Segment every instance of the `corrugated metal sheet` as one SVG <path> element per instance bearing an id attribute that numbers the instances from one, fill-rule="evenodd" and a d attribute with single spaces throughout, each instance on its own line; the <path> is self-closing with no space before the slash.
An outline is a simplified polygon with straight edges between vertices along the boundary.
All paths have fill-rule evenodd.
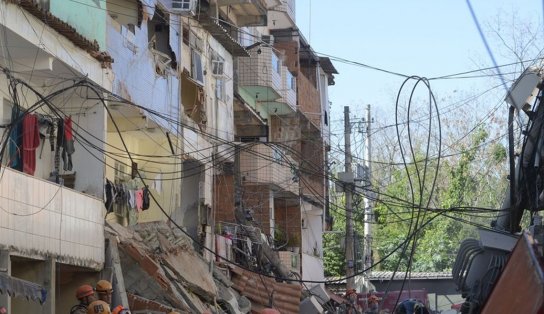
<path id="1" fill-rule="evenodd" d="M 505 267 L 483 309 L 482 314 L 509 313 L 536 313 L 540 314 L 544 313 L 544 278 L 543 274 L 544 262 L 542 256 L 534 251 L 535 241 L 530 235 L 525 234 L 518 241 Z"/>
<path id="2" fill-rule="evenodd" d="M 269 304 L 269 297 L 273 291 L 273 306 L 283 314 L 294 313 L 299 313 L 300 302 L 302 287 L 297 284 L 280 283 L 271 278 L 259 275 L 235 266 L 232 269 L 232 276 L 233 288 L 240 292 L 240 294 L 245 296 L 253 302 L 259 305 L 266 306 Z"/>
<path id="3" fill-rule="evenodd" d="M 453 275 L 449 272 L 411 272 L 410 276 L 411 280 L 416 280 L 439 279 L 451 279 Z M 368 280 L 392 280 L 393 271 L 374 271 L 368 274 Z M 332 276 L 325 279 L 333 285 L 345 284 L 346 280 L 343 276 Z M 393 280 L 400 280 L 404 279 L 405 272 L 399 271 L 394 276 Z"/>
<path id="4" fill-rule="evenodd" d="M 57 261 L 71 265 L 82 266 L 100 270 L 104 262 L 105 249 L 104 244 L 104 221 L 103 214 L 104 208 L 102 200 L 11 169 L 2 167 L 2 174 L 0 182 L 0 244 L 9 247 L 13 247 L 12 251 L 25 256 L 56 256 Z"/>

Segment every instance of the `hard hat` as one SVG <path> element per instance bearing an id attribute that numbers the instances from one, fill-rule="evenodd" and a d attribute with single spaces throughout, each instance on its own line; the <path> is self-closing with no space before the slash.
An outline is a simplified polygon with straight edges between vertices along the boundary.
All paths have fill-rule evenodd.
<path id="1" fill-rule="evenodd" d="M 122 306 L 123 305 L 119 305 L 112 310 L 112 314 L 131 314 L 131 313 L 129 309 Z"/>
<path id="2" fill-rule="evenodd" d="M 96 285 L 96 289 L 95 289 L 97 293 L 111 293 L 113 292 L 112 285 L 109 281 L 105 280 L 99 280 Z"/>
<path id="3" fill-rule="evenodd" d="M 95 301 L 93 301 L 87 308 L 87 314 L 111 314 L 111 312 L 109 306 L 106 302 L 99 300 Z"/>
<path id="4" fill-rule="evenodd" d="M 77 299 L 81 299 L 84 297 L 89 296 L 94 294 L 93 287 L 90 285 L 86 284 L 78 287 L 76 291 L 76 297 Z"/>

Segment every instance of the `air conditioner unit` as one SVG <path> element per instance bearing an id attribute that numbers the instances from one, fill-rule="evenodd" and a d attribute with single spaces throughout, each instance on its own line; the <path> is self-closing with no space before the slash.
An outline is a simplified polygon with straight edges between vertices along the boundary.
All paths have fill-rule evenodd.
<path id="1" fill-rule="evenodd" d="M 272 35 L 262 35 L 261 37 L 261 41 L 269 45 L 273 45 L 274 43 L 274 36 Z"/>
<path id="2" fill-rule="evenodd" d="M 189 15 L 193 16 L 196 15 L 197 4 L 197 0 L 172 0 L 172 5 L 171 9 L 172 13 L 183 15 Z"/>

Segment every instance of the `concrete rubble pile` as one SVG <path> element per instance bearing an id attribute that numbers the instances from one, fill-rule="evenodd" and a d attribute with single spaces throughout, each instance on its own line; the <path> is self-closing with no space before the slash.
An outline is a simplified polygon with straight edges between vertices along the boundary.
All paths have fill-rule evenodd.
<path id="1" fill-rule="evenodd" d="M 170 228 L 165 222 L 142 223 L 127 229 L 116 223 L 109 223 L 105 230 L 117 240 L 122 274 L 117 274 L 124 283 L 129 304 L 132 311 L 146 311 L 166 312 L 174 310 L 183 313 L 248 313 L 251 309 L 251 302 L 232 288 L 233 284 L 227 276 L 216 269 L 214 264 L 205 261 L 194 249 L 191 239 L 179 230 Z"/>

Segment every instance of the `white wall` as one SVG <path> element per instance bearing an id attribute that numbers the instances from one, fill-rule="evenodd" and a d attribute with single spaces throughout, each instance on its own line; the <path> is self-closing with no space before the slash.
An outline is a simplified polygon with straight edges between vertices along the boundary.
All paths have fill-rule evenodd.
<path id="1" fill-rule="evenodd" d="M 323 252 L 322 234 L 323 230 L 322 218 L 323 210 L 302 200 L 301 217 L 304 221 L 304 224 L 302 228 L 302 271 L 303 279 L 320 281 L 324 279 Z"/>
<path id="2" fill-rule="evenodd" d="M 179 95 L 180 83 L 176 71 L 168 67 L 170 72 L 166 75 L 162 76 L 156 73 L 154 57 L 149 47 L 147 19 L 152 19 L 154 11 L 154 5 L 147 6 L 144 2 L 144 18 L 140 28 L 136 26 L 134 35 L 124 26 L 108 16 L 107 39 L 108 51 L 115 61 L 112 65 L 112 70 L 114 75 L 113 92 L 139 105 L 156 111 L 177 120 L 179 116 Z M 170 44 L 176 56 L 178 64 L 180 64 L 180 39 L 181 33 L 177 16 L 171 15 L 170 20 Z M 164 121 L 155 119 L 158 123 L 175 133 L 177 129 L 174 125 L 170 125 Z"/>

